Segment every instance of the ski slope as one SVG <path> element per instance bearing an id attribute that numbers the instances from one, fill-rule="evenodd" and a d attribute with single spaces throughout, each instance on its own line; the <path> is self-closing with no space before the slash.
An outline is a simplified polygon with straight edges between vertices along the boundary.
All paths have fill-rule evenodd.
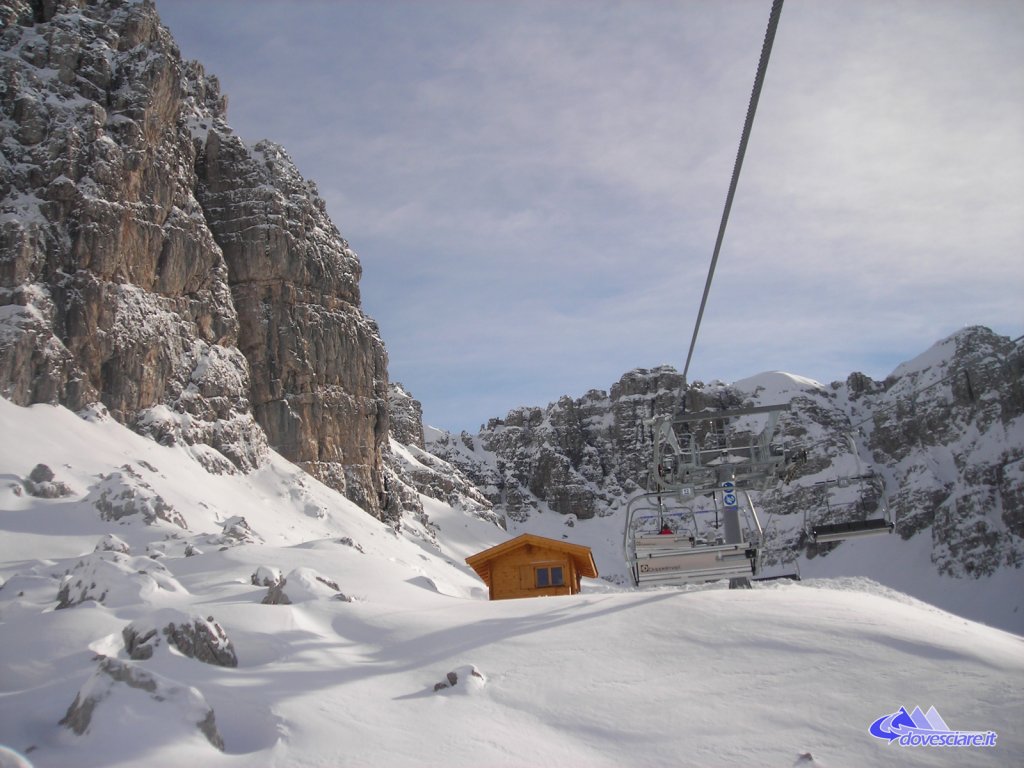
<path id="1" fill-rule="evenodd" d="M 423 766 L 752 766 L 1003 766 L 1024 764 L 1020 714 L 1024 709 L 1024 638 L 953 615 L 864 578 L 817 579 L 732 591 L 720 587 L 633 590 L 591 580 L 576 597 L 492 602 L 462 558 L 504 539 L 507 533 L 439 502 L 423 499 L 434 528 L 409 521 L 398 535 L 275 455 L 251 475 L 209 475 L 185 446 L 158 446 L 100 415 L 87 420 L 55 406 L 19 408 L 0 398 L 0 426 L 7 437 L 0 449 L 0 743 L 38 766 Z M 144 660 L 130 660 L 122 631 L 129 625 L 158 624 L 168 616 L 211 617 L 224 629 L 238 658 L 234 668 L 201 663 L 164 644 Z M 994 748 L 901 748 L 869 735 L 870 724 L 902 707 L 935 708 L 952 729 L 997 732 Z M 56 609 L 63 574 L 70 570 L 107 588 L 102 600 Z M 15 491 L 38 463 L 46 463 L 71 495 L 46 500 Z M 59 724 L 82 691 L 103 693 L 82 736 Z M 139 500 L 139 514 L 103 521 L 95 504 L 110 488 Z M 269 588 L 252 584 L 254 573 L 287 574 L 291 604 L 264 605 Z M 104 678 L 96 670 L 105 663 L 147 674 L 156 693 Z M 144 524 L 145 510 L 159 507 L 156 497 L 186 520 L 188 531 L 162 520 Z M 223 752 L 195 725 L 209 706 L 214 712 Z M 109 533 L 131 548 L 131 555 L 92 552 Z M 450 672 L 458 674 L 455 685 L 434 691 Z"/>

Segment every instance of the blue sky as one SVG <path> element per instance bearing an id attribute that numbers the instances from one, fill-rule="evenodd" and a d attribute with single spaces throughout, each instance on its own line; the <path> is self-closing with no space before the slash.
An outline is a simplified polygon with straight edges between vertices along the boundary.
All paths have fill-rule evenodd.
<path id="1" fill-rule="evenodd" d="M 666 364 L 683 367 L 714 243 L 771 4 L 768 0 L 522 0 L 395 1 L 156 0 L 185 57 L 198 59 L 222 81 L 231 124 L 247 140 L 271 139 L 283 145 L 306 176 L 316 182 L 334 221 L 363 262 L 363 309 L 378 321 L 390 356 L 390 374 L 422 401 L 427 423 L 469 432 L 511 409 L 610 387 L 628 369 Z M 689 378 L 734 380 L 767 370 L 784 370 L 827 382 L 860 370 L 878 379 L 963 325 L 983 324 L 1014 338 L 1024 331 L 1024 4 L 1014 0 L 851 2 L 845 0 L 787 0 Z"/>

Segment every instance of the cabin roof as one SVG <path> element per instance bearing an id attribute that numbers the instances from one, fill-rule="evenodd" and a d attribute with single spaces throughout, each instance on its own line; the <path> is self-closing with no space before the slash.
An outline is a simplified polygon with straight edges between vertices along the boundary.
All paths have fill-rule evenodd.
<path id="1" fill-rule="evenodd" d="M 526 533 L 466 558 L 466 561 L 487 585 L 490 586 L 491 564 L 494 560 L 504 555 L 529 545 L 533 545 L 563 552 L 573 560 L 580 575 L 591 578 L 597 578 L 598 574 L 590 547 Z"/>

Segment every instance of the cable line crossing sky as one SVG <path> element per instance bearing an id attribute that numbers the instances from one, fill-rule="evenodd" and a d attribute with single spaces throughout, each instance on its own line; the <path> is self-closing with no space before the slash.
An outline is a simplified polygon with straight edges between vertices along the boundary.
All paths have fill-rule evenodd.
<path id="1" fill-rule="evenodd" d="M 749 96 L 753 68 L 764 37 L 769 2 L 500 2 L 307 2 L 299 6 L 266 0 L 158 0 L 157 7 L 187 57 L 200 59 L 229 96 L 228 120 L 247 142 L 268 138 L 283 145 L 306 176 L 316 182 L 334 221 L 361 259 L 363 308 L 378 321 L 390 355 L 390 375 L 422 401 L 428 424 L 472 432 L 490 417 L 613 384 L 628 369 L 669 364 L 682 368 Z M 900 4 L 789 0 L 776 39 L 731 218 L 690 379 L 732 381 L 767 370 L 785 370 L 828 383 L 858 370 L 878 379 L 956 330 L 977 323 L 1014 338 L 1024 331 L 1024 101 L 1024 6 L 1014 0 L 910 0 Z"/>

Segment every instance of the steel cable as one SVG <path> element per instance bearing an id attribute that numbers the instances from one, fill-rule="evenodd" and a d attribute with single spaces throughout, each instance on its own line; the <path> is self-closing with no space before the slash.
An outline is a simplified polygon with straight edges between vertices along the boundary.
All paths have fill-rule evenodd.
<path id="1" fill-rule="evenodd" d="M 683 384 L 685 388 L 689 370 L 721 248 L 752 126 L 765 76 L 770 55 L 784 0 L 774 0 L 771 11 L 755 79 L 729 188 L 713 254 L 683 373 Z"/>

